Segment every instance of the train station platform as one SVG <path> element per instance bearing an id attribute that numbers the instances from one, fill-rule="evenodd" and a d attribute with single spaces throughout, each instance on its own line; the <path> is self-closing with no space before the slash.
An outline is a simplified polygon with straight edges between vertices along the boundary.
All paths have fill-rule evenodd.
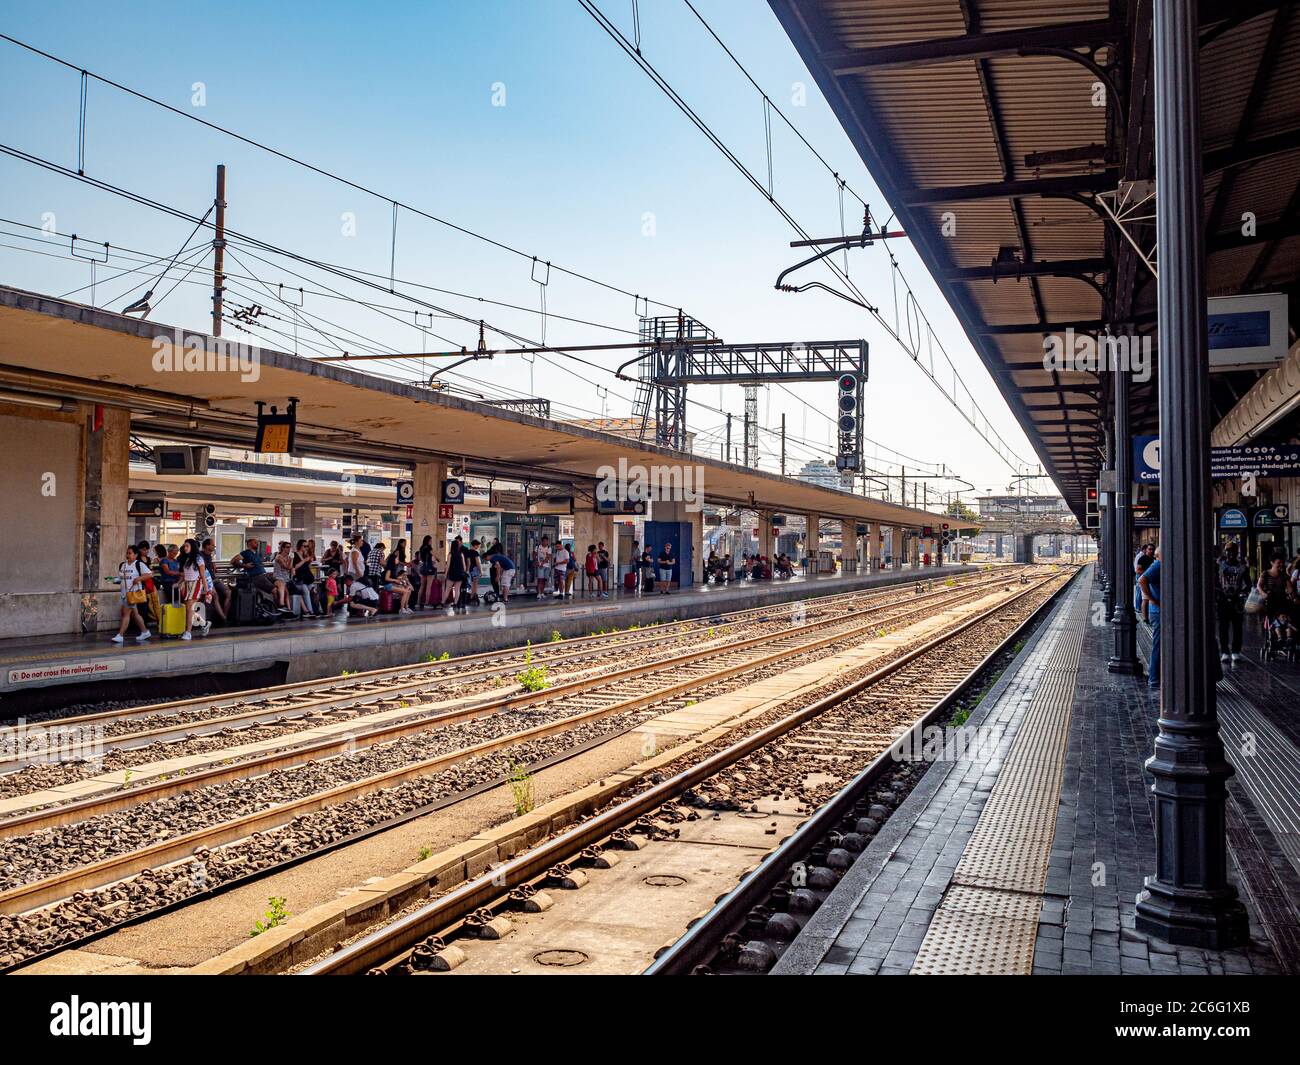
<path id="1" fill-rule="evenodd" d="M 549 640 L 556 631 L 566 638 L 608 629 L 699 617 L 807 598 L 982 571 L 992 564 L 968 566 L 908 566 L 866 574 L 838 575 L 697 585 L 668 594 L 627 595 L 616 589 L 609 598 L 539 599 L 515 591 L 507 607 L 480 606 L 455 616 L 436 609 L 412 614 L 288 621 L 269 627 L 213 628 L 208 635 L 185 642 L 157 637 L 143 643 L 112 644 L 112 632 L 0 640 L 0 716 L 9 716 L 74 700 L 98 700 L 208 693 L 291 682 L 414 663 L 446 653 L 453 656 Z"/>
<path id="2" fill-rule="evenodd" d="M 1244 949 L 1217 951 L 1170 945 L 1135 931 L 1135 899 L 1156 863 L 1153 807 L 1144 762 L 1153 749 L 1159 701 L 1143 679 L 1110 674 L 1106 667 L 1112 644 L 1110 625 L 1090 623 L 1101 594 L 1087 568 L 967 720 L 966 743 L 951 744 L 892 815 L 781 958 L 773 974 L 1272 974 L 1300 972 L 1300 808 L 1300 733 L 1293 710 L 1300 702 L 1300 669 L 1247 659 L 1232 667 L 1218 689 L 1223 740 L 1237 773 L 1228 783 L 1229 874 L 1250 916 L 1250 942 Z"/>

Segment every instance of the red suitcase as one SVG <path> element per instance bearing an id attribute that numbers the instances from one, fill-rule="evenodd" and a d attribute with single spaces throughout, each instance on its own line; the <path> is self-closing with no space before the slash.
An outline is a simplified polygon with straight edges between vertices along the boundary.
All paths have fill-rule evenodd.
<path id="1" fill-rule="evenodd" d="M 443 585 L 440 579 L 426 576 L 422 581 L 421 588 L 421 605 L 426 606 L 440 606 L 443 598 Z"/>
<path id="2" fill-rule="evenodd" d="M 635 592 L 636 589 L 637 577 L 636 571 L 632 571 L 625 574 L 623 583 L 624 591 L 630 593 Z"/>
<path id="3" fill-rule="evenodd" d="M 379 613 L 384 614 L 395 614 L 399 612 L 400 606 L 400 599 L 394 592 L 384 590 L 379 592 Z"/>

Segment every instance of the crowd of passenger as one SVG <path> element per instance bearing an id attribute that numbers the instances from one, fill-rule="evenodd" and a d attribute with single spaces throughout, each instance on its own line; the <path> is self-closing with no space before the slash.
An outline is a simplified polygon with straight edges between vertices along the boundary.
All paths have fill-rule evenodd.
<path id="1" fill-rule="evenodd" d="M 1260 629 L 1260 654 L 1262 661 L 1300 660 L 1300 553 L 1288 562 L 1285 552 L 1275 549 L 1260 572 L 1255 573 L 1236 542 L 1216 548 L 1213 566 L 1213 593 L 1216 617 L 1217 643 L 1221 663 L 1234 664 L 1242 659 L 1247 616 L 1258 618 Z M 1135 576 L 1134 607 L 1139 617 L 1151 626 L 1152 650 L 1148 665 L 1148 683 L 1153 689 L 1160 686 L 1161 583 L 1161 550 L 1154 542 L 1141 545 L 1133 563 Z"/>
<path id="2" fill-rule="evenodd" d="M 318 555 L 317 540 L 279 541 L 273 554 L 255 537 L 219 571 L 212 539 L 186 539 L 180 546 L 142 542 L 127 547 L 117 576 L 122 610 L 115 643 L 122 643 L 133 631 L 137 642 L 148 640 L 158 631 L 187 640 L 207 634 L 214 625 L 265 624 L 296 618 L 371 616 L 380 613 L 409 615 L 421 610 L 467 611 L 480 605 L 509 602 L 519 567 L 499 539 L 491 542 L 454 536 L 443 560 L 429 535 L 411 552 L 406 539 L 372 544 L 359 534 L 343 542 L 334 540 Z M 610 597 L 611 554 L 603 541 L 589 544 L 581 555 L 572 542 L 543 535 L 531 552 L 534 595 L 570 600 L 581 594 L 601 599 Z M 628 591 L 654 590 L 669 593 L 677 560 L 669 543 L 653 558 L 651 550 L 633 551 Z M 485 575 L 491 590 L 481 587 Z"/>

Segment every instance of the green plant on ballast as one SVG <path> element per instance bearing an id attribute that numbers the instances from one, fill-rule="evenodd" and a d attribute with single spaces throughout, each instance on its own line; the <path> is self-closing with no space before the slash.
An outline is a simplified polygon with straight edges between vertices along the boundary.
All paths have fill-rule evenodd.
<path id="1" fill-rule="evenodd" d="M 431 857 L 433 852 L 431 846 L 425 845 L 418 850 L 418 860 L 422 862 L 425 861 Z"/>
<path id="2" fill-rule="evenodd" d="M 967 722 L 970 716 L 970 709 L 963 707 L 955 711 L 950 723 L 954 727 L 961 727 Z"/>
<path id="3" fill-rule="evenodd" d="M 431 652 L 425 655 L 424 660 L 427 663 L 432 663 L 449 660 L 449 652 L 445 651 L 440 655 L 436 656 Z"/>
<path id="4" fill-rule="evenodd" d="M 508 781 L 511 789 L 516 816 L 522 816 L 532 811 L 534 807 L 534 795 L 533 780 L 525 764 L 511 759 L 509 765 Z"/>
<path id="5" fill-rule="evenodd" d="M 286 898 L 277 896 L 268 897 L 269 908 L 265 911 L 263 916 L 265 920 L 260 919 L 255 921 L 253 929 L 249 933 L 249 937 L 254 937 L 278 926 L 288 920 L 291 915 L 285 908 Z"/>
<path id="6" fill-rule="evenodd" d="M 562 642 L 563 638 L 559 630 L 552 630 L 550 638 L 550 642 Z"/>
<path id="7" fill-rule="evenodd" d="M 534 666 L 530 641 L 526 648 L 526 652 L 524 661 L 525 667 L 514 679 L 528 692 L 538 692 L 549 686 L 547 666 Z"/>
<path id="8" fill-rule="evenodd" d="M 345 669 L 341 672 L 341 676 L 346 678 L 352 675 L 351 671 Z"/>

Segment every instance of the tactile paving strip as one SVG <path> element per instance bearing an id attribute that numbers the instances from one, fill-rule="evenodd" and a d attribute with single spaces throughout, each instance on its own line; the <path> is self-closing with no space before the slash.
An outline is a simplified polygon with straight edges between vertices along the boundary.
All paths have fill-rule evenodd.
<path id="1" fill-rule="evenodd" d="M 993 788 L 922 943 L 911 971 L 916 974 L 1027 974 L 1032 970 L 1033 952 L 1054 831 L 1082 644 L 1083 625 L 1087 623 L 1090 585 L 1086 580 L 1076 589 L 1071 607 L 1059 614 L 1048 637 L 1053 649 L 1036 675 L 1037 685 Z"/>

